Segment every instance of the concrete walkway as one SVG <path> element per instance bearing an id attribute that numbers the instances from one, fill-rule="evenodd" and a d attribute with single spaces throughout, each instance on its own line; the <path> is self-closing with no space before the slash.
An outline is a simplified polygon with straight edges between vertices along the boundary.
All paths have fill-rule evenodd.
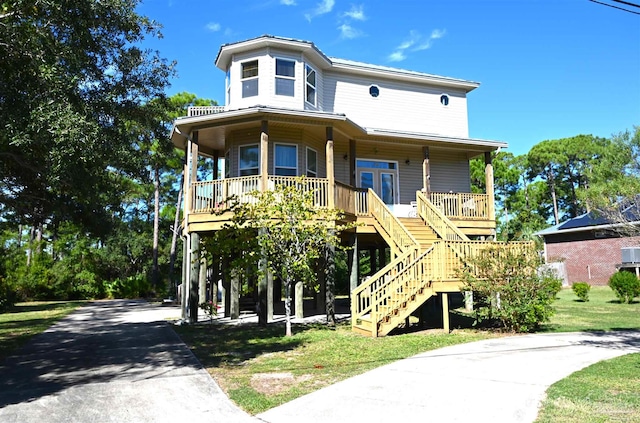
<path id="1" fill-rule="evenodd" d="M 6 423 L 45 422 L 49 423 L 98 422 L 242 422 L 257 421 L 232 404 L 166 322 L 165 318 L 178 318 L 180 314 L 178 307 L 160 307 L 141 301 L 116 300 L 95 302 L 81 308 L 36 337 L 16 355 L 0 363 L 0 422 Z"/>
<path id="2" fill-rule="evenodd" d="M 304 422 L 411 422 L 423 421 L 436 422 L 531 422 L 535 420 L 539 405 L 548 386 L 576 371 L 596 362 L 632 352 L 640 352 L 640 331 L 610 333 L 575 333 L 516 336 L 453 346 L 425 353 L 387 365 L 320 390 L 258 415 L 263 421 L 271 423 Z"/>
<path id="3" fill-rule="evenodd" d="M 139 301 L 116 300 L 92 303 L 76 311 L 34 339 L 16 355 L 0 363 L 0 422 L 120 422 L 263 422 L 275 423 L 298 422 L 376 422 L 403 421 L 466 422 L 470 420 L 481 422 L 530 422 L 535 419 L 539 403 L 549 385 L 582 368 L 598 361 L 640 350 L 640 332 L 546 334 L 509 337 L 444 348 L 405 359 L 338 383 L 253 417 L 234 406 L 166 323 L 166 319 L 178 319 L 178 307 L 163 307 Z"/>

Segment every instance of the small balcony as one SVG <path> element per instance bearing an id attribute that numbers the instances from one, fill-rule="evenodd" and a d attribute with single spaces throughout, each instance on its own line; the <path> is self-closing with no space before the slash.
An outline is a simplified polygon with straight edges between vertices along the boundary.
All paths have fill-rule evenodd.
<path id="1" fill-rule="evenodd" d="M 187 112 L 187 117 L 193 117 L 209 115 L 224 112 L 226 107 L 222 106 L 189 106 Z"/>

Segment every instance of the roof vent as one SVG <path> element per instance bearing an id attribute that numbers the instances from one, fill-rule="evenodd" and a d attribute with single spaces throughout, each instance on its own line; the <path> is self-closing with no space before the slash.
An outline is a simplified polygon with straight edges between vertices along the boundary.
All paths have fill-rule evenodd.
<path id="1" fill-rule="evenodd" d="M 640 263 L 640 247 L 621 247 L 622 257 L 622 263 Z"/>

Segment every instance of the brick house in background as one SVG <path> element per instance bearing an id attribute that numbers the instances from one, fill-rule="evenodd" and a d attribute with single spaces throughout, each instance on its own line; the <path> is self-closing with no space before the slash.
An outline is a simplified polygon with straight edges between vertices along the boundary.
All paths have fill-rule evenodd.
<path id="1" fill-rule="evenodd" d="M 637 208 L 630 208 L 622 211 L 622 215 L 629 223 L 613 223 L 605 217 L 592 212 L 574 218 L 536 233 L 544 239 L 545 262 L 559 269 L 559 273 L 566 275 L 565 283 L 586 282 L 592 285 L 606 285 L 612 274 L 616 272 L 622 263 L 622 248 L 635 247 L 640 247 L 640 231 L 628 231 L 628 225 L 640 225 L 640 220 Z M 634 264 L 627 267 L 633 268 Z"/>

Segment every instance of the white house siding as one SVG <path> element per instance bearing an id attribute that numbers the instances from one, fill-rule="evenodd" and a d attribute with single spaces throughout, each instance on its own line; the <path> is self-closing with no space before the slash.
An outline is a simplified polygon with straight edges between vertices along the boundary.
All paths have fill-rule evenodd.
<path id="1" fill-rule="evenodd" d="M 430 186 L 432 191 L 437 192 L 471 192 L 470 177 L 469 160 L 466 153 L 450 150 L 430 149 L 430 167 L 431 173 Z"/>
<path id="2" fill-rule="evenodd" d="M 328 112 L 342 113 L 361 126 L 368 128 L 386 129 L 407 132 L 429 133 L 449 136 L 468 137 L 467 106 L 466 95 L 462 90 L 458 91 L 416 84 L 398 82 L 391 80 L 357 77 L 335 72 L 324 72 L 324 110 Z M 380 92 L 379 96 L 374 98 L 369 93 L 370 85 L 378 85 Z M 447 94 L 450 100 L 448 106 L 443 106 L 440 102 L 441 94 Z"/>
<path id="3" fill-rule="evenodd" d="M 297 167 L 298 175 L 306 175 L 306 148 L 310 147 L 317 151 L 318 167 L 318 177 L 326 177 L 326 168 L 325 141 L 311 137 L 303 129 L 279 127 L 269 127 L 269 141 L 268 174 L 275 174 L 274 156 L 275 158 L 275 144 L 293 144 L 297 145 L 297 154 L 298 158 Z M 239 168 L 239 147 L 245 145 L 260 144 L 260 129 L 256 128 L 251 129 L 235 131 L 227 138 L 225 152 L 230 150 L 231 158 L 231 177 L 238 176 Z"/>

